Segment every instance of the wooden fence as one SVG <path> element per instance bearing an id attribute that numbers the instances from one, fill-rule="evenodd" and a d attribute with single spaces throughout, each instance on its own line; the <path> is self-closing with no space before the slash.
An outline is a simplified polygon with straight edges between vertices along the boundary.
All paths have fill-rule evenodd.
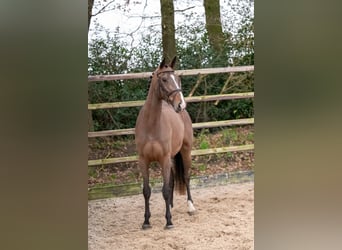
<path id="1" fill-rule="evenodd" d="M 175 70 L 175 74 L 182 76 L 197 75 L 201 76 L 202 75 L 222 73 L 245 72 L 254 70 L 254 66 L 242 66 L 238 67 L 212 68 L 201 69 L 183 70 Z M 254 92 L 248 92 L 244 93 L 225 94 L 201 96 L 193 96 L 185 97 L 186 103 L 194 102 L 209 101 L 226 100 L 250 98 L 254 98 Z M 149 78 L 153 72 L 146 72 L 142 73 L 138 73 L 122 74 L 110 75 L 88 76 L 88 82 L 97 82 L 109 80 L 121 80 L 128 79 Z M 248 118 L 246 119 L 228 120 L 197 123 L 193 124 L 193 129 L 218 127 L 238 125 L 254 124 L 254 118 Z M 222 153 L 237 151 L 254 150 L 254 144 L 247 144 L 249 145 L 234 146 L 197 150 L 192 150 L 192 156 L 199 155 Z M 132 101 L 108 103 L 88 104 L 88 110 L 104 109 L 128 107 L 135 107 L 142 106 L 145 101 Z M 137 161 L 137 157 L 135 154 L 134 156 L 100 159 L 88 161 L 88 166 L 92 166 L 109 164 L 126 162 Z M 92 132 L 88 132 L 88 137 L 97 137 L 114 136 L 134 134 L 134 128 L 127 129 L 121 129 L 111 130 Z"/>

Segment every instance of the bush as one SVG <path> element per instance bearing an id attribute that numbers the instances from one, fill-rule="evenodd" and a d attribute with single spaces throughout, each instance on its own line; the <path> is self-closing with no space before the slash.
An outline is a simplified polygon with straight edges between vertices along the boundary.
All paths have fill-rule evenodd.
<path id="1" fill-rule="evenodd" d="M 226 41 L 221 54 L 216 54 L 210 48 L 207 34 L 204 28 L 183 26 L 177 30 L 177 48 L 179 60 L 177 64 L 177 69 L 188 69 L 246 65 L 254 65 L 254 52 L 253 19 L 244 22 L 236 35 L 226 32 Z M 118 74 L 132 72 L 139 72 L 154 71 L 162 59 L 161 35 L 157 32 L 152 30 L 150 34 L 144 37 L 138 47 L 128 50 L 128 45 L 122 42 L 116 37 L 99 38 L 92 41 L 89 45 L 88 75 L 105 74 Z M 96 83 L 89 83 L 88 93 L 89 103 L 115 102 L 133 100 L 146 100 L 148 88 L 148 79 L 134 79 L 122 81 L 107 81 Z M 220 101 L 217 106 L 212 102 L 190 103 L 187 109 L 194 122 L 213 120 L 219 120 L 248 118 L 254 115 L 252 99 L 240 99 L 242 100 Z M 104 130 L 134 127 L 139 108 L 125 108 L 96 110 L 92 112 L 95 130 Z M 229 77 L 229 82 L 224 93 L 234 93 L 254 91 L 254 72 L 235 73 Z M 220 93 L 227 80 L 227 74 L 213 74 L 204 77 L 193 95 L 211 95 Z M 182 86 L 184 95 L 187 96 L 193 88 L 198 80 L 197 76 L 182 77 Z"/>

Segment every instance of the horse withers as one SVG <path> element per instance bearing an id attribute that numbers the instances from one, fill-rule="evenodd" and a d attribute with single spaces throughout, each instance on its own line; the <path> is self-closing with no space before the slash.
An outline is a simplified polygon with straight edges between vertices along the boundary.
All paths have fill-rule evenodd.
<path id="1" fill-rule="evenodd" d="M 145 219 L 141 228 L 146 229 L 151 227 L 149 219 L 151 215 L 150 210 L 149 201 L 151 194 L 151 189 L 149 185 L 149 166 L 151 162 L 158 162 L 162 170 L 163 184 L 162 192 L 166 207 L 166 224 L 165 229 L 173 228 L 171 210 L 173 206 L 173 196 L 174 186 L 180 194 L 185 194 L 185 188 L 187 192 L 188 211 L 190 215 L 194 213 L 195 209 L 191 195 L 189 182 L 190 182 L 189 170 L 191 166 L 191 155 L 193 132 L 191 119 L 188 113 L 185 109 L 186 105 L 182 91 L 180 78 L 174 73 L 174 67 L 176 60 L 175 56 L 170 64 L 166 64 L 164 59 L 156 70 L 152 74 L 148 95 L 145 103 L 140 111 L 136 122 L 135 133 L 135 140 L 139 157 L 138 163 L 143 179 L 143 194 L 145 201 Z"/>

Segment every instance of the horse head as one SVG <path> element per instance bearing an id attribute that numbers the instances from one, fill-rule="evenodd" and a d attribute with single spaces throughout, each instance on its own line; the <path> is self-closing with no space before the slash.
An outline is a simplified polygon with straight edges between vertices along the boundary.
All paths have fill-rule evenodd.
<path id="1" fill-rule="evenodd" d="M 157 80 L 158 81 L 160 97 L 165 101 L 171 105 L 177 113 L 185 109 L 186 107 L 186 103 L 183 96 L 181 86 L 181 81 L 179 76 L 175 75 L 174 71 L 174 67 L 176 60 L 175 56 L 169 65 L 165 63 L 165 57 L 160 64 L 156 72 Z"/>

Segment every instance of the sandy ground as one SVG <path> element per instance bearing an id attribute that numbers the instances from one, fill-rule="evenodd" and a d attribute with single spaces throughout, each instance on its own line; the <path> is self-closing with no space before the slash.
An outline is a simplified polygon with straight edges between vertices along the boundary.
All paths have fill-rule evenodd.
<path id="1" fill-rule="evenodd" d="M 206 249 L 229 249 L 254 249 L 254 182 L 238 184 L 229 184 L 224 186 L 196 189 L 192 191 L 193 201 L 198 213 L 189 217 L 187 211 L 186 196 L 174 195 L 174 207 L 171 212 L 174 228 L 169 230 L 164 230 L 165 220 L 165 204 L 161 193 L 152 193 L 150 202 L 151 206 L 151 229 L 145 230 L 141 229 L 144 211 L 144 201 L 143 194 L 127 197 L 97 200 L 88 202 L 88 250 L 111 249 L 182 249 Z"/>

